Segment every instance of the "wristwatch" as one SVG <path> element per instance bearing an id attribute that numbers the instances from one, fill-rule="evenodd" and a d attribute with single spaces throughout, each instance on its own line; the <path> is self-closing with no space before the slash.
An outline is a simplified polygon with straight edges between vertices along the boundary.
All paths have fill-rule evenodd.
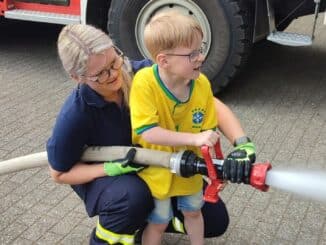
<path id="1" fill-rule="evenodd" d="M 233 145 L 234 145 L 235 148 L 236 146 L 250 142 L 251 142 L 250 138 L 246 136 L 241 136 L 243 137 L 240 137 L 236 139 L 235 140 Z"/>

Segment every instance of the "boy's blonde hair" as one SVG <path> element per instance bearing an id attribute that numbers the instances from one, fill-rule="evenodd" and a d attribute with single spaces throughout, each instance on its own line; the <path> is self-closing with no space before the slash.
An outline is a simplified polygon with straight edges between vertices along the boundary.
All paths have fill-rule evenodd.
<path id="1" fill-rule="evenodd" d="M 151 55 L 152 59 L 156 60 L 157 55 L 163 51 L 173 49 L 179 47 L 191 47 L 195 38 L 198 38 L 198 36 L 203 37 L 203 32 L 199 24 L 193 17 L 184 15 L 177 11 L 167 11 L 169 12 L 164 12 L 154 15 L 146 25 L 144 31 L 144 40 L 146 47 Z"/>
<path id="2" fill-rule="evenodd" d="M 85 75 L 87 68 L 87 63 L 90 55 L 102 53 L 105 50 L 114 47 L 113 42 L 109 36 L 101 30 L 89 25 L 77 24 L 71 24 L 64 27 L 61 31 L 59 35 L 57 43 L 58 53 L 63 66 L 67 73 L 73 76 L 81 76 Z M 132 75 L 130 63 L 127 59 L 124 59 L 124 64 L 122 67 L 122 76 L 124 81 L 122 85 L 122 89 L 126 105 L 128 105 L 129 99 L 129 94 Z"/>

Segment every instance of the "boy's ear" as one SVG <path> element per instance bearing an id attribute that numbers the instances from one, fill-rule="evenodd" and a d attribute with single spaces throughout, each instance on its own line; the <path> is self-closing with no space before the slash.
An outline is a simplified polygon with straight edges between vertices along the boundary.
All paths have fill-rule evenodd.
<path id="1" fill-rule="evenodd" d="M 161 53 L 157 55 L 156 60 L 157 63 L 160 67 L 165 68 L 167 67 L 169 63 L 166 55 L 162 53 Z"/>

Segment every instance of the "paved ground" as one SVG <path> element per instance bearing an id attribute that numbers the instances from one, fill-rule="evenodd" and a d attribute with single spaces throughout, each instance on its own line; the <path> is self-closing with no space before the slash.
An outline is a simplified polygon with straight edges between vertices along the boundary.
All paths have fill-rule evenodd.
<path id="1" fill-rule="evenodd" d="M 236 112 L 249 136 L 256 142 L 259 161 L 269 160 L 276 167 L 288 165 L 294 167 L 298 165 L 308 168 L 326 169 L 326 75 L 325 71 L 326 45 L 326 26 L 320 25 L 317 30 L 316 42 L 312 47 L 300 48 L 283 47 L 271 44 L 260 44 L 254 51 L 250 62 L 242 75 L 219 96 Z M 0 161 L 27 154 L 44 151 L 44 144 L 49 135 L 57 113 L 63 101 L 73 86 L 62 70 L 56 56 L 55 39 L 60 27 L 29 23 L 18 25 L 12 22 L 0 24 L 1 35 L 0 46 Z M 46 167 L 16 173 L 0 177 L 0 244 L 87 244 L 88 236 L 96 221 L 87 217 L 81 202 L 69 187 L 55 184 L 50 180 Z M 310 201 L 273 189 L 266 193 L 259 192 L 248 186 L 229 184 L 221 194 L 227 204 L 231 220 L 231 224 L 226 234 L 219 238 L 206 240 L 208 244 L 326 244 L 326 204 Z M 297 21 L 290 29 L 309 33 L 311 17 Z M 166 236 L 165 244 L 188 244 L 187 239 L 179 236 Z M 223 147 L 226 152 L 232 148 L 224 141 Z"/>

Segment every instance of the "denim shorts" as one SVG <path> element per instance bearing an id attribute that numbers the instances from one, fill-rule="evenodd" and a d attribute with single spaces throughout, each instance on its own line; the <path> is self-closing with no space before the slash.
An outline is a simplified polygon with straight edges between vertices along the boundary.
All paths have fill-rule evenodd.
<path id="1" fill-rule="evenodd" d="M 154 199 L 155 204 L 155 208 L 149 216 L 148 221 L 149 223 L 160 224 L 167 224 L 173 218 L 173 214 L 171 200 L 170 198 L 162 200 Z M 187 212 L 196 211 L 200 210 L 204 204 L 202 191 L 192 195 L 182 196 L 178 196 L 177 199 L 177 207 L 179 210 Z"/>

